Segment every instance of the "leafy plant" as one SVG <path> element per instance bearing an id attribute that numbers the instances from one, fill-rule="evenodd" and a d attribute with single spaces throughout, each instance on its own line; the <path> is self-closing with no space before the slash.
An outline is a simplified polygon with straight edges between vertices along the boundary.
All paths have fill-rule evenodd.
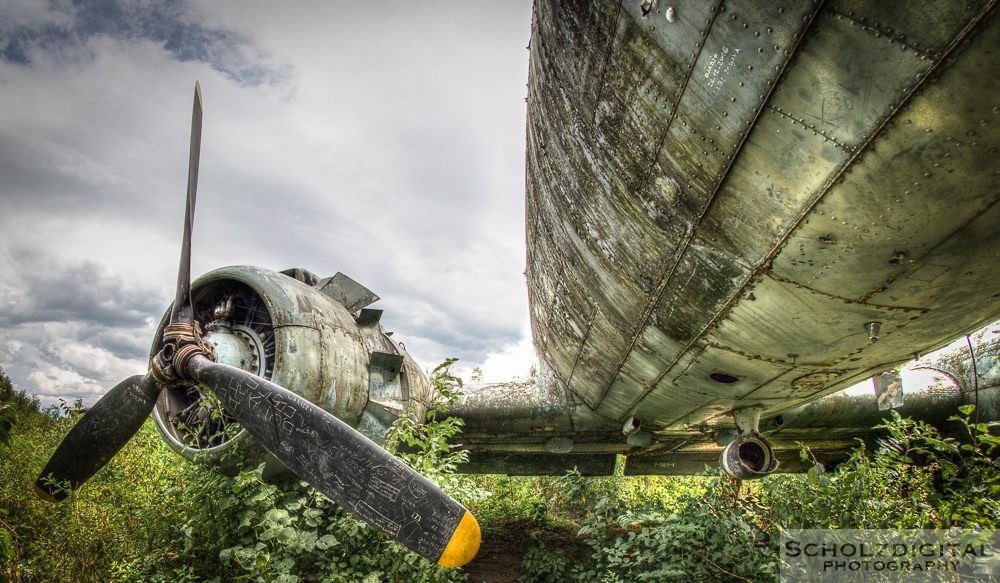
<path id="1" fill-rule="evenodd" d="M 206 500 L 196 513 L 222 527 L 207 532 L 218 551 L 219 572 L 233 574 L 240 580 L 292 582 L 310 580 L 334 583 L 366 580 L 379 581 L 461 581 L 466 578 L 460 571 L 437 568 L 349 514 L 305 483 L 297 480 L 275 483 L 264 480 L 262 466 L 245 469 L 232 479 L 221 482 L 214 498 L 218 500 L 216 507 Z M 407 447 L 400 457 L 445 487 L 455 483 L 451 479 L 455 468 L 468 455 L 448 442 L 461 432 L 461 420 L 442 416 L 443 411 L 460 397 L 460 380 L 450 374 L 451 359 L 434 370 L 433 379 L 439 398 L 432 404 L 423 424 L 405 415 L 392 428 L 387 444 L 391 450 L 402 443 Z M 191 550 L 203 548 L 202 533 L 192 524 L 186 524 L 174 533 L 172 544 L 184 548 L 173 557 L 187 559 Z M 185 561 L 173 560 L 167 580 L 183 572 Z M 156 573 L 142 573 L 143 578 L 154 580 L 164 571 L 161 564 Z"/>
<path id="2" fill-rule="evenodd" d="M 468 460 L 468 452 L 451 443 L 461 434 L 465 422 L 461 418 L 447 415 L 447 411 L 455 405 L 461 397 L 463 380 L 451 373 L 451 367 L 458 359 L 449 358 L 432 370 L 431 379 L 434 389 L 434 396 L 422 420 L 417 418 L 416 411 L 412 410 L 406 415 L 399 417 L 390 429 L 383 445 L 413 468 L 444 488 L 459 484 L 454 477 L 459 466 Z"/>
<path id="3" fill-rule="evenodd" d="M 262 467 L 246 468 L 230 479 L 178 457 L 165 445 L 151 421 L 83 488 L 55 507 L 31 494 L 33 480 L 83 407 L 65 404 L 13 428 L 10 450 L 0 457 L 0 520 L 0 580 L 26 581 L 284 581 L 356 582 L 361 581 L 462 581 L 467 577 L 458 570 L 440 569 L 372 529 L 297 479 L 279 483 L 263 480 Z M 406 458 L 446 486 L 466 483 L 454 481 L 453 469 L 467 454 L 448 443 L 461 432 L 461 421 L 441 415 L 445 408 L 459 398 L 461 386 L 444 365 L 435 370 L 434 381 L 440 395 L 423 424 L 402 420 L 394 431 L 397 441 L 407 444 Z"/>
<path id="4" fill-rule="evenodd" d="M 617 487 L 572 472 L 561 478 L 560 499 L 551 501 L 550 508 L 572 508 L 583 517 L 577 535 L 591 550 L 586 559 L 569 561 L 563 551 L 536 544 L 525 553 L 522 565 L 529 573 L 527 581 L 773 581 L 777 579 L 777 541 L 781 528 L 931 528 L 956 526 L 995 529 L 1000 521 L 1000 437 L 996 436 L 998 424 L 972 423 L 973 407 L 966 406 L 953 418 L 963 433 L 963 439 L 944 437 L 933 426 L 894 415 L 877 428 L 884 432 L 873 452 L 862 444 L 836 471 L 828 472 L 818 462 L 805 475 L 778 475 L 752 485 L 735 482 L 715 472 L 699 479 L 700 490 L 639 505 L 628 502 Z M 803 460 L 812 460 L 809 450 L 802 450 Z"/>
<path id="5" fill-rule="evenodd" d="M 521 563 L 527 573 L 524 583 L 559 583 L 570 580 L 570 564 L 564 552 L 557 550 L 548 550 L 542 541 L 526 549 Z"/>
<path id="6" fill-rule="evenodd" d="M 758 580 L 776 575 L 776 567 L 768 555 L 757 548 L 767 541 L 767 536 L 755 525 L 754 516 L 762 510 L 753 499 L 741 500 L 735 507 L 727 497 L 686 494 L 658 506 L 639 509 L 625 505 L 605 491 L 594 497 L 590 479 L 571 473 L 565 477 L 567 495 L 586 500 L 589 508 L 577 533 L 591 550 L 585 561 L 577 561 L 562 576 L 565 581 L 621 581 Z M 722 478 L 710 478 L 709 492 L 717 489 Z M 534 563 L 545 564 L 536 556 L 532 556 Z"/>
<path id="7" fill-rule="evenodd" d="M 974 409 L 971 405 L 960 408 L 960 416 L 951 417 L 964 435 L 964 440 L 942 436 L 938 430 L 926 423 L 900 417 L 896 412 L 879 427 L 884 433 L 874 452 L 868 452 L 863 443 L 835 472 L 828 472 L 818 463 L 804 475 L 775 476 L 765 481 L 764 499 L 775 517 L 781 517 L 784 525 L 793 528 L 927 528 L 970 527 L 995 528 L 1000 522 L 1000 466 L 997 460 L 999 438 L 994 433 L 999 424 L 973 424 L 971 420 Z M 803 459 L 809 460 L 809 451 L 804 450 Z"/>

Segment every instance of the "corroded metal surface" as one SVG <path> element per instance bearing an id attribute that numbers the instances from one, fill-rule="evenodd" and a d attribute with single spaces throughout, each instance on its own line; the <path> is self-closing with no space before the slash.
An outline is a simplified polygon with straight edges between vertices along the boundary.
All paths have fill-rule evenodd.
<path id="1" fill-rule="evenodd" d="M 832 461 L 882 417 L 873 395 L 825 396 L 941 346 L 1000 315 L 1000 168 L 997 161 L 1000 117 L 1000 28 L 996 22 L 996 1 L 946 2 L 818 1 L 659 3 L 643 18 L 638 0 L 535 1 L 529 71 L 526 217 L 530 314 L 542 372 L 537 385 L 492 386 L 467 397 L 456 412 L 468 420 L 464 442 L 474 456 L 473 468 L 491 468 L 490 454 L 514 465 L 508 471 L 544 470 L 542 459 L 604 463 L 612 452 L 628 454 L 630 473 L 688 473 L 715 462 L 733 429 L 733 410 L 760 406 L 763 431 L 772 436 L 783 470 L 801 469 L 794 441 L 805 440 L 823 461 Z M 934 379 L 923 379 L 902 410 L 938 420 L 980 397 L 983 414 L 996 419 L 999 390 L 989 381 L 977 397 L 967 375 L 944 391 Z M 620 429 L 626 418 L 638 419 L 652 437 L 629 444 Z M 997 348 L 981 338 L 987 371 Z"/>
<path id="2" fill-rule="evenodd" d="M 331 413 L 377 442 L 381 442 L 389 425 L 400 415 L 409 412 L 422 417 L 431 398 L 432 387 L 426 375 L 401 346 L 386 335 L 377 320 L 359 326 L 349 309 L 319 288 L 328 281 L 301 269 L 287 270 L 281 273 L 257 267 L 231 266 L 208 272 L 192 285 L 197 312 L 209 311 L 214 303 L 233 289 L 244 289 L 266 308 L 258 317 L 267 319 L 272 359 L 263 378 L 284 387 Z M 179 438 L 171 427 L 168 401 L 163 397 L 154 412 L 154 419 L 169 445 L 187 457 L 218 464 L 232 448 L 243 443 L 245 457 L 257 457 L 274 465 L 275 460 L 254 443 L 244 430 L 222 444 L 199 449 Z M 158 331 L 152 346 L 152 354 L 160 349 L 162 333 Z M 384 365 L 391 360 L 394 366 Z"/>
<path id="3" fill-rule="evenodd" d="M 997 161 L 1000 79 L 995 76 L 1000 27 L 995 26 L 995 2 L 931 3 L 837 2 L 727 2 L 677 6 L 671 23 L 661 6 L 642 19 L 638 2 L 539 2 L 535 7 L 530 59 L 527 198 L 528 274 L 534 337 L 541 356 L 576 399 L 609 424 L 634 415 L 662 433 L 697 426 L 731 425 L 733 408 L 758 403 L 771 415 L 815 399 L 942 344 L 998 315 L 994 291 L 1000 283 L 1000 211 Z M 882 322 L 881 340 L 870 343 L 864 324 Z"/>

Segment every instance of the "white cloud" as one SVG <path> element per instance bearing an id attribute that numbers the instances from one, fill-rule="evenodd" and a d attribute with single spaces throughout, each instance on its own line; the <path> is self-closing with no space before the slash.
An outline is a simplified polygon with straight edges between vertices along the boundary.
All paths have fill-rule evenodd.
<path id="1" fill-rule="evenodd" d="M 132 328 L 112 327 L 86 322 L 71 321 L 67 322 L 37 322 L 5 328 L 0 334 L 8 340 L 0 344 L 0 365 L 20 389 L 40 395 L 43 407 L 54 403 L 60 398 L 82 398 L 87 405 L 91 404 L 105 392 L 122 380 L 136 374 L 142 374 L 147 368 L 145 353 L 155 327 L 144 325 Z"/>
<path id="2" fill-rule="evenodd" d="M 89 405 L 110 388 L 105 386 L 98 382 L 84 377 L 75 371 L 64 369 L 49 365 L 44 367 L 44 370 L 32 372 L 28 376 L 27 392 L 39 395 L 43 407 L 55 403 L 59 398 L 72 399 L 81 398 Z"/>
<path id="3" fill-rule="evenodd" d="M 145 371 L 147 364 L 143 359 L 131 359 L 121 358 L 106 349 L 83 342 L 68 340 L 55 341 L 51 351 L 63 362 L 87 377 L 101 380 L 106 382 L 119 380 Z"/>
<path id="4" fill-rule="evenodd" d="M 527 378 L 536 362 L 536 353 L 531 337 L 529 325 L 526 321 L 522 331 L 522 336 L 517 342 L 506 345 L 500 351 L 490 353 L 481 366 L 483 382 L 503 382 L 518 378 Z"/>

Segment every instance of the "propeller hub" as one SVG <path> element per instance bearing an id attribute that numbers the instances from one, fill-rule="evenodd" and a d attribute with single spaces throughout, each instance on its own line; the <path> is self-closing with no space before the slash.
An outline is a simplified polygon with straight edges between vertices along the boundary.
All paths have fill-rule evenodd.
<path id="1" fill-rule="evenodd" d="M 212 344 L 206 342 L 202 337 L 200 325 L 196 321 L 191 324 L 185 323 L 172 323 L 165 326 L 162 337 L 165 344 L 150 362 L 150 372 L 156 381 L 163 386 L 169 386 L 179 379 L 191 380 L 186 371 L 187 362 L 194 356 L 201 355 L 213 361 L 216 359 Z"/>
<path id="2" fill-rule="evenodd" d="M 266 361 L 263 344 L 257 335 L 253 330 L 242 326 L 231 327 L 227 325 L 211 324 L 204 340 L 213 347 L 217 362 L 232 366 L 259 376 L 264 376 Z"/>

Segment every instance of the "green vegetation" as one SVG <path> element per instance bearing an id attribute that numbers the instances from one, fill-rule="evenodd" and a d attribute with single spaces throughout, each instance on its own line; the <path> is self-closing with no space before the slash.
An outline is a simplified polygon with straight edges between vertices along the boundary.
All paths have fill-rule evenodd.
<path id="1" fill-rule="evenodd" d="M 620 490 L 628 481 L 587 480 L 570 475 L 559 499 L 584 502 L 575 508 L 580 527 L 576 534 L 589 549 L 572 557 L 562 550 L 549 551 L 542 544 L 529 549 L 523 559 L 528 582 L 601 581 L 776 581 L 779 570 L 777 548 L 781 528 L 865 528 L 886 529 L 958 527 L 996 529 L 1000 522 L 1000 437 L 995 436 L 998 424 L 971 424 L 972 406 L 961 407 L 961 417 L 954 417 L 967 432 L 968 442 L 942 437 L 934 427 L 895 415 L 880 426 L 885 433 L 876 452 L 866 452 L 862 446 L 833 472 L 825 472 L 819 463 L 804 475 L 775 475 L 758 482 L 742 484 L 718 474 L 699 477 L 698 488 L 637 504 Z M 810 459 L 806 449 L 802 459 Z"/>
<path id="2" fill-rule="evenodd" d="M 81 411 L 65 406 L 30 416 L 30 423 L 15 426 L 10 443 L 0 458 L 0 514 L 5 553 L 0 556 L 0 581 L 253 581 L 392 582 L 465 580 L 464 573 L 435 567 L 348 514 L 300 480 L 269 484 L 261 478 L 263 467 L 247 468 L 229 479 L 177 456 L 165 444 L 150 421 L 87 485 L 58 506 L 36 499 L 31 486 L 46 461 Z M 442 444 L 461 429 L 460 422 L 435 419 L 452 396 L 454 379 L 443 365 L 434 375 L 444 401 L 431 407 L 426 426 L 402 421 L 395 429 L 394 442 L 413 444 L 404 457 L 436 477 L 449 476 L 464 454 Z M 450 490 L 461 498 L 461 490 Z"/>
<path id="3" fill-rule="evenodd" d="M 995 426 L 970 423 L 971 409 L 963 407 L 959 421 L 969 434 L 964 442 L 943 437 L 931 426 L 896 417 L 886 420 L 883 438 L 875 451 L 858 450 L 833 473 L 817 465 L 807 474 L 775 476 L 756 483 L 739 483 L 716 474 L 694 477 L 625 477 L 585 478 L 574 473 L 558 478 L 456 475 L 466 453 L 447 444 L 461 434 L 462 421 L 441 415 L 460 394 L 461 382 L 449 373 L 450 360 L 433 372 L 441 400 L 431 405 L 423 424 L 405 418 L 395 426 L 388 443 L 403 459 L 438 482 L 472 509 L 484 527 L 484 539 L 507 538 L 516 549 L 524 581 L 776 581 L 779 528 L 914 528 L 956 526 L 995 528 L 1000 524 L 1000 478 L 996 458 L 1000 445 Z M 302 482 L 268 483 L 261 478 L 261 468 L 245 468 L 235 478 L 225 478 L 171 453 L 150 422 L 89 484 L 58 507 L 36 499 L 30 488 L 35 476 L 81 411 L 68 405 L 42 412 L 0 374 L 0 535 L 0 581 L 220 581 L 427 582 L 471 580 L 466 573 L 434 567 L 347 514 Z"/>

